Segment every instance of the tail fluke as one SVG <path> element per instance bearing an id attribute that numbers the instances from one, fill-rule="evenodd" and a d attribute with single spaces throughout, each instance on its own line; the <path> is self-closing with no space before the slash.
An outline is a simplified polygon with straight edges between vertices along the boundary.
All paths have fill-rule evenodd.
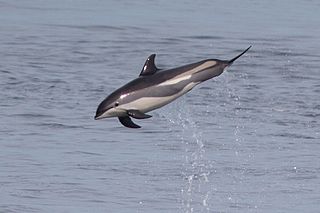
<path id="1" fill-rule="evenodd" d="M 252 46 L 250 46 L 240 54 L 232 59 L 228 61 L 229 66 L 230 65 L 236 60 L 249 50 Z"/>

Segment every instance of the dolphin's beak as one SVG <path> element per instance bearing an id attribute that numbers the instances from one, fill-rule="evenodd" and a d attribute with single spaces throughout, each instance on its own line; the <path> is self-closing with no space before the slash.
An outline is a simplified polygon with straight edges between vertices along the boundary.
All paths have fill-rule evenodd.
<path id="1" fill-rule="evenodd" d="M 106 109 L 100 105 L 99 106 L 97 109 L 96 114 L 94 118 L 96 120 L 102 119 L 104 117 L 102 117 L 104 113 L 108 111 L 108 110 L 112 108 L 113 107 L 110 107 Z"/>
<path id="2" fill-rule="evenodd" d="M 96 114 L 94 117 L 95 121 L 96 120 L 102 119 L 99 117 L 103 114 L 98 115 L 100 114 Z"/>
<path id="3" fill-rule="evenodd" d="M 99 115 L 95 115 L 94 119 L 97 120 L 102 119 L 98 117 L 101 117 Z"/>

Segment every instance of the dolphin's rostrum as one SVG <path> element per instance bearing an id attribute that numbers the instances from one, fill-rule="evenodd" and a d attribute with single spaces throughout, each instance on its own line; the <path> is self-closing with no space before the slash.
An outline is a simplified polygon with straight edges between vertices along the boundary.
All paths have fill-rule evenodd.
<path id="1" fill-rule="evenodd" d="M 130 117 L 138 119 L 144 119 L 152 117 L 152 116 L 145 113 L 161 107 L 171 102 L 177 98 L 191 90 L 193 87 L 202 82 L 222 74 L 225 68 L 229 66 L 252 47 L 250 46 L 240 54 L 234 58 L 230 60 L 209 59 L 167 70 L 161 71 L 156 67 L 154 62 L 156 54 L 150 55 L 146 61 L 138 78 L 133 80 L 120 88 L 116 90 L 103 100 L 98 107 L 96 112 L 95 119 L 99 119 L 111 117 L 118 117 L 120 122 L 125 126 L 131 128 L 139 128 L 141 127 L 133 122 Z"/>

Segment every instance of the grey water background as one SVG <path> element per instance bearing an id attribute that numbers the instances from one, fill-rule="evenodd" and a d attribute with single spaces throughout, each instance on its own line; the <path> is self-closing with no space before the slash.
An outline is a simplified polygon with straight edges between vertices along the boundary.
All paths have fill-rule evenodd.
<path id="1" fill-rule="evenodd" d="M 320 51 L 320 1 L 295 0 L 271 1 L 232 0 L 224 1 L 145 1 L 98 1 L 39 1 L 0 0 L 0 212 L 213 212 L 320 212 Z M 97 106 L 112 90 L 137 77 L 147 56 L 157 52 L 156 64 L 161 68 L 169 68 L 208 58 L 230 59 L 251 44 L 253 48 L 222 75 L 198 86 L 189 93 L 168 106 L 150 113 L 152 119 L 136 121 L 144 128 L 138 130 L 126 129 L 116 119 L 92 120 Z"/>

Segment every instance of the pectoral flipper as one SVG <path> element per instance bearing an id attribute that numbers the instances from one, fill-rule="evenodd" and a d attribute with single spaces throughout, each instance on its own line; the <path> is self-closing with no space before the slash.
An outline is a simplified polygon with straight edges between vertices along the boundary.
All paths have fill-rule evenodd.
<path id="1" fill-rule="evenodd" d="M 133 122 L 129 116 L 125 116 L 121 117 L 118 117 L 119 120 L 121 124 L 125 126 L 125 127 L 132 128 L 140 128 L 142 127 L 138 125 Z"/>

